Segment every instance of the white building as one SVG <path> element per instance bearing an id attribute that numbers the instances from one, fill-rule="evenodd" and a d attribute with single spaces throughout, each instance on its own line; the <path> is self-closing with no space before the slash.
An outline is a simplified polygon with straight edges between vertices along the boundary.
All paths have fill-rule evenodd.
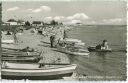
<path id="1" fill-rule="evenodd" d="M 8 23 L 10 25 L 17 25 L 17 21 L 13 19 L 9 19 L 6 23 Z"/>

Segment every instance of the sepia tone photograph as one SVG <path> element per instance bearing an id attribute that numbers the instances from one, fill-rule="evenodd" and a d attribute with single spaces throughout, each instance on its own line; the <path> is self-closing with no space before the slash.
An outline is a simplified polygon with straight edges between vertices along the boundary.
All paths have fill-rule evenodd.
<path id="1" fill-rule="evenodd" d="M 1 4 L 1 13 L 2 17 L 1 22 L 1 66 L 1 79 L 6 80 L 61 80 L 65 81 L 65 80 L 88 81 L 126 81 L 127 77 L 127 67 L 126 65 L 127 53 L 127 3 L 124 1 L 30 1 L 12 1 L 8 2 L 4 0 Z"/>

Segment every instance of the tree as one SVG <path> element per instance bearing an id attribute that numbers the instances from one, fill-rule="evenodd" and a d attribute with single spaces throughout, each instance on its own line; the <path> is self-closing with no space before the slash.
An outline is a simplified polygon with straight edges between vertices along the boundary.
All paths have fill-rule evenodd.
<path id="1" fill-rule="evenodd" d="M 54 20 L 52 20 L 50 24 L 53 25 L 59 25 L 57 24 L 59 23 Z"/>
<path id="2" fill-rule="evenodd" d="M 25 22 L 26 27 L 27 26 L 30 26 L 31 25 L 29 21 Z"/>

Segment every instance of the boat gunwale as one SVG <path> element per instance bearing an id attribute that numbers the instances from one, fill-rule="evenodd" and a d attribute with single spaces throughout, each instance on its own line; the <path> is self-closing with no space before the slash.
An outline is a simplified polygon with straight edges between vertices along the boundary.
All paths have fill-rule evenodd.
<path id="1" fill-rule="evenodd" d="M 67 65 L 59 67 L 56 67 L 52 68 L 54 67 L 49 68 L 51 67 L 47 68 L 41 68 L 29 69 L 21 68 L 23 69 L 19 68 L 20 69 L 16 68 L 4 68 L 0 69 L 3 71 L 4 69 L 17 70 L 45 70 L 56 69 L 68 67 L 75 67 L 76 69 L 77 65 L 75 64 L 70 64 L 72 65 Z"/>

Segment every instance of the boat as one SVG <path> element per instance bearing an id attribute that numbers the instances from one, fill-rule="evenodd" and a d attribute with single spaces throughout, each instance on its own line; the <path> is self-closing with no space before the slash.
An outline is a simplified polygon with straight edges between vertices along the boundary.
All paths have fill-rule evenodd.
<path id="1" fill-rule="evenodd" d="M 67 39 L 60 40 L 59 43 L 72 44 L 74 44 L 76 46 L 84 46 L 85 44 L 85 43 L 78 39 L 66 38 Z"/>
<path id="2" fill-rule="evenodd" d="M 61 52 L 67 54 L 74 55 L 85 56 L 89 55 L 89 51 L 87 50 L 82 49 L 74 50 L 76 49 L 71 50 L 64 47 L 60 47 L 56 49 L 53 50 L 56 51 Z"/>
<path id="3" fill-rule="evenodd" d="M 26 64 L 12 63 L 10 64 L 14 66 L 13 67 L 9 67 L 6 63 L 6 66 L 1 66 L 3 67 L 1 71 L 1 78 L 4 79 L 19 80 L 23 79 L 36 80 L 47 80 L 58 79 L 62 79 L 64 77 L 71 76 L 75 70 L 77 66 L 76 64 L 66 65 L 45 65 L 41 67 L 40 68 L 40 64 Z M 27 66 L 27 68 L 23 67 L 26 66 Z M 18 69 L 17 67 L 18 64 Z"/>
<path id="4" fill-rule="evenodd" d="M 36 51 L 32 51 L 28 52 L 30 51 L 24 52 L 18 49 L 14 49 L 2 48 L 2 56 L 5 57 L 39 57 L 40 56 L 42 52 Z"/>
<path id="5" fill-rule="evenodd" d="M 57 46 L 55 47 L 57 48 L 52 50 L 60 52 L 67 54 L 73 55 L 77 55 L 84 56 L 89 55 L 89 51 L 84 49 L 85 43 L 84 44 L 81 40 L 75 39 L 65 38 L 67 39 L 60 40 Z"/>
<path id="6" fill-rule="evenodd" d="M 41 57 L 3 57 L 2 55 L 2 61 L 15 62 L 33 62 L 34 63 L 39 62 L 40 58 Z"/>
<path id="7" fill-rule="evenodd" d="M 42 52 L 3 52 L 2 50 L 2 57 L 39 57 L 41 53 Z"/>
<path id="8" fill-rule="evenodd" d="M 90 46 L 86 48 L 89 50 L 87 51 L 92 52 L 111 52 L 113 51 L 109 48 L 110 49 L 96 49 L 96 47 L 94 46 Z"/>

